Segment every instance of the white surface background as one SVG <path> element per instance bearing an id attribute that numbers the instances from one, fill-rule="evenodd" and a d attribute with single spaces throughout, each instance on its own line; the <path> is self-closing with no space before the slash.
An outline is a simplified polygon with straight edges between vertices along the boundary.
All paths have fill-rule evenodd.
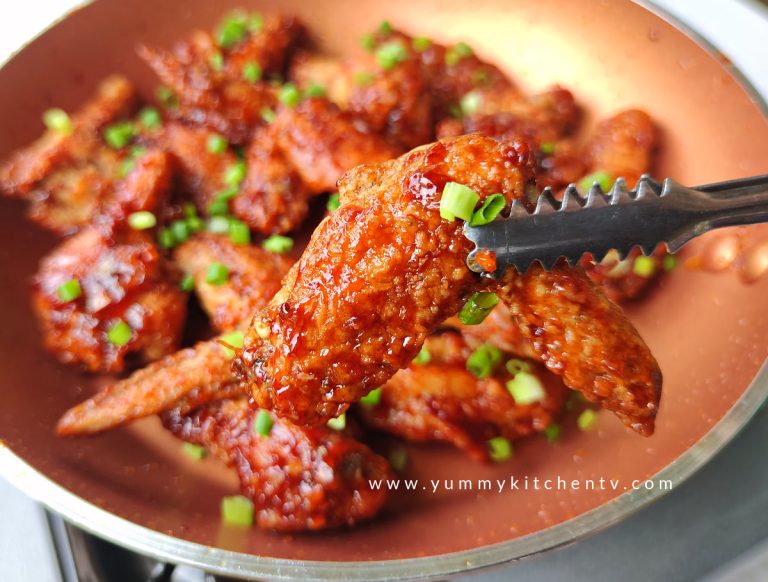
<path id="1" fill-rule="evenodd" d="M 755 0 L 655 0 L 655 3 L 687 23 L 720 49 L 749 79 L 768 100 L 768 11 Z M 45 582 L 59 580 L 42 513 L 32 501 L 0 479 L 0 579 L 11 582 L 20 581 Z M 4 0 L 0 5 L 0 63 L 6 60 L 12 53 L 47 26 L 81 3 L 77 0 Z M 726 567 L 717 580 L 768 580 L 768 547 L 757 547 L 735 565 Z M 514 567 L 506 571 L 480 576 L 485 580 L 505 580 L 512 577 L 522 579 L 536 572 L 535 579 L 549 579 L 545 569 L 537 569 L 529 567 L 521 569 Z M 547 563 L 563 562 L 565 552 L 557 552 Z M 579 570 L 577 560 L 571 560 L 574 574 Z M 723 454 L 735 456 L 732 447 Z M 559 572 L 570 571 L 565 563 Z M 764 453 L 764 447 L 749 453 Z M 697 476 L 692 481 L 702 481 L 705 477 Z M 685 565 L 681 564 L 677 573 L 682 573 Z M 751 437 L 747 433 L 741 441 Z M 765 463 L 764 454 L 762 459 L 756 462 Z M 12 90 L 3 86 L 0 90 Z M 713 528 L 713 520 L 707 525 Z"/>

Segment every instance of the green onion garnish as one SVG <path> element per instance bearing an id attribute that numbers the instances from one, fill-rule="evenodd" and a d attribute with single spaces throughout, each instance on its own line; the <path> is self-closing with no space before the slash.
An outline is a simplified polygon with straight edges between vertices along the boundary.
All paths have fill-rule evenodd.
<path id="1" fill-rule="evenodd" d="M 421 36 L 415 37 L 412 41 L 412 46 L 415 51 L 420 53 L 425 51 L 432 46 L 432 41 L 428 37 Z"/>
<path id="2" fill-rule="evenodd" d="M 665 255 L 662 261 L 662 266 L 665 271 L 670 271 L 674 270 L 677 266 L 678 262 L 677 258 L 673 255 Z"/>
<path id="3" fill-rule="evenodd" d="M 226 265 L 218 262 L 214 262 L 209 265 L 206 275 L 206 282 L 211 285 L 216 286 L 220 286 L 224 284 L 228 281 L 230 271 Z"/>
<path id="4" fill-rule="evenodd" d="M 59 108 L 52 108 L 45 111 L 42 116 L 43 122 L 48 129 L 57 133 L 66 135 L 72 133 L 73 125 L 69 116 L 65 111 Z"/>
<path id="5" fill-rule="evenodd" d="M 157 109 L 153 107 L 144 107 L 139 113 L 139 121 L 146 129 L 156 129 L 162 126 L 162 119 L 161 115 Z"/>
<path id="6" fill-rule="evenodd" d="M 491 344 L 483 344 L 473 351 L 467 360 L 466 367 L 469 372 L 478 378 L 486 378 L 490 376 L 494 368 L 502 360 L 502 354 L 498 347 Z"/>
<path id="7" fill-rule="evenodd" d="M 656 263 L 654 257 L 643 256 L 639 256 L 634 259 L 633 268 L 633 272 L 637 275 L 641 277 L 647 278 L 652 276 L 656 269 Z"/>
<path id="8" fill-rule="evenodd" d="M 234 358 L 236 354 L 234 349 L 243 348 L 244 336 L 243 332 L 238 330 L 218 337 L 220 341 L 228 345 L 221 345 L 229 359 Z"/>
<path id="9" fill-rule="evenodd" d="M 185 219 L 190 232 L 194 233 L 202 231 L 204 229 L 205 225 L 202 219 L 198 216 L 192 216 Z"/>
<path id="10" fill-rule="evenodd" d="M 162 248 L 166 249 L 170 249 L 176 245 L 176 241 L 173 233 L 170 228 L 164 228 L 159 230 L 158 235 L 158 243 Z"/>
<path id="11" fill-rule="evenodd" d="M 471 78 L 473 84 L 478 85 L 484 85 L 488 83 L 491 79 L 490 74 L 487 69 L 478 69 L 473 72 Z"/>
<path id="12" fill-rule="evenodd" d="M 70 302 L 79 298 L 82 294 L 81 285 L 77 279 L 73 279 L 61 284 L 57 289 L 57 297 L 63 302 Z"/>
<path id="13" fill-rule="evenodd" d="M 154 214 L 148 211 L 138 211 L 130 214 L 127 218 L 128 225 L 135 230 L 144 230 L 152 228 L 157 225 L 157 220 Z"/>
<path id="14" fill-rule="evenodd" d="M 241 495 L 223 497 L 221 505 L 221 510 L 222 520 L 225 525 L 241 526 L 245 527 L 252 526 L 254 519 L 254 506 L 251 500 Z"/>
<path id="15" fill-rule="evenodd" d="M 260 115 L 262 119 L 266 123 L 272 123 L 275 121 L 276 115 L 274 111 L 271 108 L 265 107 L 260 110 Z"/>
<path id="16" fill-rule="evenodd" d="M 217 72 L 222 70 L 224 66 L 224 58 L 221 52 L 215 51 L 209 58 L 209 64 L 212 69 Z"/>
<path id="17" fill-rule="evenodd" d="M 110 343 L 119 347 L 125 346 L 131 339 L 133 332 L 129 325 L 120 319 L 110 327 L 107 333 L 107 337 Z"/>
<path id="18" fill-rule="evenodd" d="M 207 230 L 212 233 L 217 234 L 224 234 L 229 233 L 230 227 L 230 221 L 229 217 L 217 215 L 210 218 L 207 223 Z"/>
<path id="19" fill-rule="evenodd" d="M 509 373 L 514 376 L 521 372 L 531 372 L 532 368 L 531 364 L 524 360 L 516 358 L 512 358 L 506 362 L 506 368 Z"/>
<path id="20" fill-rule="evenodd" d="M 580 430 L 584 431 L 588 431 L 593 429 L 596 425 L 597 419 L 597 415 L 595 411 L 591 409 L 586 409 L 578 416 L 577 421 L 577 425 Z"/>
<path id="21" fill-rule="evenodd" d="M 206 449 L 202 446 L 191 443 L 185 442 L 182 446 L 182 451 L 185 455 L 191 459 L 198 461 L 202 460 L 207 454 Z"/>
<path id="22" fill-rule="evenodd" d="M 500 436 L 489 439 L 487 443 L 491 460 L 495 462 L 502 462 L 511 458 L 513 454 L 513 449 L 509 440 Z"/>
<path id="23" fill-rule="evenodd" d="M 408 52 L 407 50 L 400 41 L 393 41 L 384 44 L 379 47 L 376 52 L 377 61 L 380 67 L 385 70 L 393 69 L 396 65 L 404 61 L 408 58 Z"/>
<path id="24" fill-rule="evenodd" d="M 314 83 L 307 87 L 304 92 L 304 95 L 308 97 L 322 97 L 326 95 L 326 91 L 324 87 L 318 83 Z"/>
<path id="25" fill-rule="evenodd" d="M 245 38 L 248 31 L 248 23 L 245 17 L 241 14 L 233 14 L 223 21 L 217 30 L 216 37 L 218 45 L 225 49 L 230 48 Z"/>
<path id="26" fill-rule="evenodd" d="M 371 391 L 363 397 L 361 398 L 360 403 L 366 406 L 375 406 L 380 403 L 381 399 L 382 388 L 380 387 Z"/>
<path id="27" fill-rule="evenodd" d="M 470 91 L 461 98 L 459 105 L 461 112 L 463 116 L 470 116 L 477 112 L 481 105 L 483 100 L 482 96 L 478 92 Z"/>
<path id="28" fill-rule="evenodd" d="M 251 83 L 255 83 L 262 79 L 263 71 L 261 67 L 257 62 L 250 61 L 245 63 L 242 70 L 242 75 L 244 80 Z"/>
<path id="29" fill-rule="evenodd" d="M 230 219 L 229 224 L 229 234 L 231 242 L 236 245 L 246 245 L 250 243 L 250 231 L 247 224 L 237 219 Z"/>
<path id="30" fill-rule="evenodd" d="M 544 429 L 543 433 L 546 438 L 549 442 L 554 442 L 559 439 L 561 432 L 561 426 L 555 423 L 552 423 Z"/>
<path id="31" fill-rule="evenodd" d="M 471 220 L 476 205 L 480 198 L 478 194 L 471 189 L 461 184 L 453 182 L 448 182 L 445 186 L 442 195 L 440 205 L 440 217 L 451 222 L 457 217 L 467 221 Z"/>
<path id="32" fill-rule="evenodd" d="M 555 142 L 544 142 L 542 143 L 541 143 L 539 148 L 541 152 L 547 155 L 550 155 L 554 153 L 556 145 Z"/>
<path id="33" fill-rule="evenodd" d="M 278 94 L 278 100 L 288 107 L 295 107 L 301 100 L 301 93 L 295 85 L 291 83 L 287 83 L 282 86 Z"/>
<path id="34" fill-rule="evenodd" d="M 375 76 L 373 73 L 366 71 L 356 72 L 353 78 L 354 83 L 358 86 L 367 86 L 374 82 Z"/>
<path id="35" fill-rule="evenodd" d="M 330 194 L 326 206 L 327 210 L 331 213 L 335 212 L 340 206 L 339 192 L 334 193 Z"/>
<path id="36" fill-rule="evenodd" d="M 185 242 L 189 237 L 191 233 L 188 222 L 182 219 L 173 221 L 170 225 L 170 229 L 173 234 L 174 239 L 177 245 L 178 244 Z"/>
<path id="37" fill-rule="evenodd" d="M 475 292 L 462 308 L 458 315 L 459 320 L 466 325 L 476 325 L 482 322 L 492 310 L 499 302 L 498 296 L 492 292 Z"/>
<path id="38" fill-rule="evenodd" d="M 284 254 L 289 252 L 293 249 L 294 241 L 289 237 L 281 235 L 272 235 L 262 242 L 262 247 L 266 250 L 278 254 Z"/>
<path id="39" fill-rule="evenodd" d="M 582 178 L 578 183 L 579 188 L 583 191 L 586 191 L 590 189 L 595 182 L 599 185 L 603 192 L 608 192 L 611 188 L 613 180 L 612 176 L 606 172 L 602 171 L 597 171 Z"/>
<path id="40" fill-rule="evenodd" d="M 478 226 L 487 224 L 491 222 L 499 215 L 506 205 L 506 200 L 503 195 L 498 193 L 490 196 L 485 199 L 479 209 L 474 212 L 470 220 L 470 226 Z"/>
<path id="41" fill-rule="evenodd" d="M 363 35 L 360 39 L 360 46 L 367 52 L 372 52 L 375 47 L 376 42 L 373 33 L 369 33 Z"/>
<path id="42" fill-rule="evenodd" d="M 258 33 L 262 31 L 264 24 L 264 20 L 263 16 L 259 13 L 252 13 L 248 19 L 248 28 L 251 33 Z"/>
<path id="43" fill-rule="evenodd" d="M 239 160 L 227 167 L 224 173 L 223 179 L 226 184 L 232 186 L 237 186 L 244 180 L 247 172 L 247 166 L 244 160 Z"/>
<path id="44" fill-rule="evenodd" d="M 118 170 L 118 177 L 122 178 L 126 177 L 129 173 L 133 171 L 136 165 L 136 160 L 133 158 L 126 158 L 120 162 Z"/>
<path id="45" fill-rule="evenodd" d="M 390 464 L 395 471 L 399 472 L 403 471 L 406 467 L 408 462 L 408 458 L 407 451 L 401 448 L 397 448 L 389 451 L 388 458 Z"/>
<path id="46" fill-rule="evenodd" d="M 181 280 L 179 285 L 180 289 L 186 292 L 190 292 L 194 289 L 195 281 L 193 275 L 187 273 Z"/>
<path id="47" fill-rule="evenodd" d="M 507 389 L 513 397 L 516 404 L 525 406 L 533 403 L 542 401 L 546 397 L 546 393 L 540 380 L 534 375 L 528 372 L 521 372 L 516 373 L 513 379 L 509 380 L 506 384 Z"/>
<path id="48" fill-rule="evenodd" d="M 155 92 L 157 99 L 164 105 L 169 108 L 175 108 L 178 104 L 178 100 L 175 95 L 173 91 L 169 87 L 163 86 L 158 86 Z"/>
<path id="49" fill-rule="evenodd" d="M 270 413 L 266 410 L 260 409 L 253 423 L 253 429 L 254 433 L 264 437 L 269 435 L 273 426 L 274 421 Z"/>
<path id="50" fill-rule="evenodd" d="M 413 364 L 418 365 L 425 365 L 430 362 L 432 357 L 430 352 L 426 346 L 422 346 L 420 351 L 412 361 Z"/>
<path id="51" fill-rule="evenodd" d="M 118 122 L 106 127 L 103 132 L 103 136 L 108 145 L 114 149 L 120 149 L 128 145 L 136 135 L 137 132 L 136 127 L 132 122 L 126 121 Z"/>
<path id="52" fill-rule="evenodd" d="M 345 429 L 346 425 L 346 414 L 342 413 L 339 417 L 333 418 L 327 421 L 327 427 L 333 430 L 341 431 Z"/>
<path id="53" fill-rule="evenodd" d="M 446 65 L 451 66 L 458 64 L 458 62 L 465 58 L 473 55 L 474 51 L 466 42 L 460 42 L 447 50 L 445 56 L 445 61 Z"/>
<path id="54" fill-rule="evenodd" d="M 206 142 L 206 148 L 208 152 L 216 154 L 223 154 L 227 150 L 228 144 L 227 140 L 222 136 L 218 134 L 213 133 L 208 136 Z"/>
<path id="55" fill-rule="evenodd" d="M 208 210 L 209 214 L 215 216 L 227 214 L 229 210 L 228 204 L 229 200 L 233 199 L 238 195 L 239 191 L 238 185 L 232 185 L 218 192 L 213 202 L 209 205 Z M 233 178 L 238 177 L 233 175 Z"/>
<path id="56" fill-rule="evenodd" d="M 383 35 L 387 35 L 392 34 L 393 28 L 390 22 L 385 20 L 379 24 L 378 29 L 379 34 Z"/>

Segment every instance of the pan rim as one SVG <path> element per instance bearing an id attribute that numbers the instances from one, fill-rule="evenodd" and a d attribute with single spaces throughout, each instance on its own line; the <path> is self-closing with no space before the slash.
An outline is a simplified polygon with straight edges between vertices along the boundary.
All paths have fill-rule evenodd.
<path id="1" fill-rule="evenodd" d="M 0 439 L 0 475 L 20 490 L 79 527 L 114 543 L 157 559 L 199 567 L 211 573 L 236 577 L 281 580 L 295 579 L 369 581 L 417 579 L 433 579 L 510 563 L 569 544 L 605 529 L 636 512 L 669 491 L 658 488 L 629 491 L 583 514 L 545 529 L 504 542 L 446 554 L 415 558 L 361 562 L 317 561 L 264 557 L 207 546 L 173 537 L 142 526 L 102 509 L 62 487 L 29 465 Z M 768 358 L 741 396 L 718 422 L 690 448 L 650 478 L 655 481 L 670 479 L 676 488 L 702 467 L 740 432 L 768 397 Z M 672 25 L 713 57 L 722 53 L 701 34 L 650 0 L 631 0 Z M 764 116 L 768 118 L 768 103 L 736 65 L 721 60 L 721 66 L 731 74 Z M 15 55 L 58 23 L 90 2 L 86 0 L 56 20 L 12 54 L 1 66 L 5 66 Z"/>

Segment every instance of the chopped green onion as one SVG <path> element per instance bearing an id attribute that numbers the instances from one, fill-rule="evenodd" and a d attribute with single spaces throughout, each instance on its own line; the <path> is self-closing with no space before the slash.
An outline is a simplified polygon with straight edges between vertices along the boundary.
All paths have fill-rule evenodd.
<path id="1" fill-rule="evenodd" d="M 136 127 L 132 122 L 126 121 L 118 122 L 106 127 L 103 132 L 103 136 L 108 145 L 114 149 L 120 149 L 128 145 L 136 135 L 137 132 Z"/>
<path id="2" fill-rule="evenodd" d="M 125 346 L 130 340 L 133 334 L 131 327 L 121 319 L 120 319 L 111 326 L 107 332 L 107 337 L 110 343 L 119 347 Z"/>
<path id="3" fill-rule="evenodd" d="M 476 85 L 484 85 L 488 83 L 491 79 L 490 74 L 487 69 L 483 68 L 474 71 L 471 76 L 472 83 Z"/>
<path id="4" fill-rule="evenodd" d="M 583 191 L 589 190 L 595 182 L 599 185 L 603 192 L 608 192 L 611 188 L 613 180 L 612 176 L 606 172 L 602 171 L 597 171 L 582 178 L 578 183 L 579 188 Z"/>
<path id="5" fill-rule="evenodd" d="M 550 155 L 554 153 L 556 145 L 555 142 L 545 142 L 541 143 L 539 148 L 541 152 L 547 155 Z"/>
<path id="6" fill-rule="evenodd" d="M 43 122 L 48 129 L 55 132 L 66 135 L 71 133 L 73 129 L 73 125 L 69 116 L 65 111 L 59 108 L 52 108 L 45 111 L 42 116 Z"/>
<path id="7" fill-rule="evenodd" d="M 209 214 L 214 215 L 218 215 L 227 214 L 228 210 L 228 202 L 237 196 L 239 192 L 238 185 L 232 185 L 218 192 L 213 202 L 209 205 L 208 210 Z M 231 177 L 235 178 L 238 176 L 233 176 Z M 231 168 L 235 166 L 230 166 Z"/>
<path id="8" fill-rule="evenodd" d="M 158 100 L 164 105 L 171 108 L 178 106 L 178 101 L 173 91 L 168 87 L 164 86 L 160 86 L 155 90 L 155 94 Z"/>
<path id="9" fill-rule="evenodd" d="M 244 180 L 247 172 L 247 165 L 244 160 L 239 160 L 227 167 L 224 173 L 223 179 L 225 183 L 231 186 L 237 186 Z"/>
<path id="10" fill-rule="evenodd" d="M 448 105 L 448 111 L 450 116 L 457 119 L 463 119 L 463 114 L 459 105 L 454 103 Z"/>
<path id="11" fill-rule="evenodd" d="M 265 107 L 260 110 L 260 115 L 263 121 L 267 123 L 273 123 L 276 118 L 276 114 L 271 108 Z"/>
<path id="12" fill-rule="evenodd" d="M 263 71 L 261 67 L 257 62 L 250 61 L 245 63 L 242 70 L 242 75 L 244 80 L 251 83 L 255 83 L 262 79 Z"/>
<path id="13" fill-rule="evenodd" d="M 662 261 L 662 266 L 665 271 L 670 271 L 674 270 L 677 266 L 678 262 L 677 258 L 673 255 L 665 255 Z"/>
<path id="14" fill-rule="evenodd" d="M 469 116 L 477 112 L 482 104 L 483 100 L 482 96 L 477 91 L 470 91 L 461 98 L 459 105 L 461 112 L 463 116 Z"/>
<path id="15" fill-rule="evenodd" d="M 70 302 L 79 298 L 82 294 L 82 289 L 78 279 L 72 279 L 62 284 L 57 288 L 57 295 L 62 302 Z"/>
<path id="16" fill-rule="evenodd" d="M 431 353 L 426 346 L 422 346 L 420 351 L 412 361 L 413 364 L 418 365 L 425 365 L 430 362 L 432 357 Z"/>
<path id="17" fill-rule="evenodd" d="M 266 250 L 278 254 L 284 254 L 289 252 L 293 249 L 294 241 L 289 237 L 278 235 L 272 235 L 262 242 L 262 247 Z"/>
<path id="18" fill-rule="evenodd" d="M 420 53 L 425 51 L 432 46 L 432 41 L 428 37 L 421 36 L 415 37 L 412 41 L 412 46 L 415 51 Z"/>
<path id="19" fill-rule="evenodd" d="M 513 447 L 509 440 L 501 436 L 492 438 L 487 442 L 489 451 L 489 455 L 492 461 L 497 462 L 502 462 L 511 458 L 513 454 Z"/>
<path id="20" fill-rule="evenodd" d="M 466 367 L 469 372 L 478 378 L 488 378 L 497 364 L 501 361 L 502 355 L 501 351 L 495 346 L 491 344 L 483 344 L 473 351 L 467 360 Z"/>
<path id="21" fill-rule="evenodd" d="M 485 199 L 479 209 L 474 212 L 470 220 L 470 226 L 478 226 L 487 224 L 491 222 L 499 215 L 506 205 L 506 200 L 503 195 L 498 193 L 490 196 Z"/>
<path id="22" fill-rule="evenodd" d="M 118 170 L 118 177 L 122 178 L 126 177 L 129 173 L 133 171 L 136 165 L 136 160 L 130 157 L 121 161 Z"/>
<path id="23" fill-rule="evenodd" d="M 218 262 L 214 262 L 209 265 L 206 275 L 206 282 L 211 285 L 216 286 L 220 286 L 224 284 L 228 281 L 230 271 L 226 265 Z"/>
<path id="24" fill-rule="evenodd" d="M 274 421 L 270 413 L 266 410 L 260 409 L 253 423 L 253 431 L 260 436 L 265 437 L 269 435 L 273 426 Z"/>
<path id="25" fill-rule="evenodd" d="M 559 439 L 561 432 L 561 426 L 555 423 L 552 423 L 544 429 L 543 433 L 546 438 L 549 442 L 554 442 Z"/>
<path id="26" fill-rule="evenodd" d="M 246 245 L 250 243 L 250 231 L 247 224 L 237 219 L 232 219 L 229 223 L 229 234 L 231 242 L 236 245 Z"/>
<path id="27" fill-rule="evenodd" d="M 227 140 L 222 136 L 218 134 L 213 133 L 208 136 L 206 142 L 206 148 L 208 152 L 216 154 L 223 154 L 227 150 L 228 144 Z"/>
<path id="28" fill-rule="evenodd" d="M 326 207 L 328 211 L 332 213 L 336 211 L 340 206 L 339 192 L 335 192 L 330 195 L 327 202 Z"/>
<path id="29" fill-rule="evenodd" d="M 211 68 L 215 71 L 221 71 L 224 66 L 224 58 L 221 52 L 215 51 L 209 58 L 209 64 Z"/>
<path id="30" fill-rule="evenodd" d="M 248 31 L 248 23 L 242 14 L 232 14 L 227 19 L 222 22 L 217 31 L 216 36 L 217 42 L 219 46 L 226 49 L 230 48 L 245 38 Z"/>
<path id="31" fill-rule="evenodd" d="M 161 247 L 165 249 L 169 249 L 175 246 L 176 242 L 174 235 L 170 228 L 162 228 L 158 233 L 158 243 Z"/>
<path id="32" fill-rule="evenodd" d="M 447 50 L 445 56 L 445 63 L 450 66 L 453 66 L 463 59 L 473 55 L 474 51 L 466 42 L 460 42 Z"/>
<path id="33" fill-rule="evenodd" d="M 506 368 L 509 373 L 514 376 L 521 372 L 525 372 L 527 373 L 531 372 L 532 368 L 531 364 L 528 362 L 517 358 L 513 358 L 506 362 Z"/>
<path id="34" fill-rule="evenodd" d="M 144 107 L 139 113 L 139 121 L 146 129 L 156 129 L 162 126 L 162 118 L 160 113 L 155 107 Z"/>
<path id="35" fill-rule="evenodd" d="M 189 237 L 191 233 L 187 221 L 182 219 L 173 221 L 170 225 L 170 229 L 173 234 L 176 244 L 184 243 Z"/>
<path id="36" fill-rule="evenodd" d="M 241 495 L 223 497 L 221 505 L 221 510 L 222 520 L 225 525 L 240 526 L 247 527 L 252 525 L 254 520 L 254 506 L 251 500 Z"/>
<path id="37" fill-rule="evenodd" d="M 377 61 L 380 67 L 385 70 L 393 69 L 394 67 L 408 58 L 408 52 L 405 46 L 399 41 L 393 41 L 381 45 L 377 50 L 376 55 Z"/>
<path id="38" fill-rule="evenodd" d="M 189 218 L 192 217 L 197 216 L 197 208 L 193 203 L 189 202 L 184 204 L 182 208 L 185 216 Z"/>
<path id="39" fill-rule="evenodd" d="M 229 233 L 230 229 L 230 219 L 225 216 L 216 215 L 218 216 L 212 216 L 208 221 L 207 226 L 207 230 L 212 233 L 217 234 L 224 234 Z"/>
<path id="40" fill-rule="evenodd" d="M 591 409 L 586 409 L 578 416 L 577 421 L 577 425 L 580 430 L 584 431 L 588 431 L 593 429 L 596 425 L 597 419 L 597 415 L 595 411 Z"/>
<path id="41" fill-rule="evenodd" d="M 221 345 L 229 359 L 234 358 L 236 354 L 234 349 L 241 348 L 243 347 L 244 335 L 242 331 L 235 331 L 218 337 L 220 341 L 228 345 Z"/>
<path id="42" fill-rule="evenodd" d="M 360 46 L 367 52 L 371 52 L 374 50 L 376 42 L 374 35 L 371 33 L 363 35 L 360 39 Z"/>
<path id="43" fill-rule="evenodd" d="M 324 87 L 318 83 L 314 83 L 307 87 L 304 92 L 304 95 L 308 97 L 322 97 L 326 95 L 326 91 Z"/>
<path id="44" fill-rule="evenodd" d="M 251 33 L 258 33 L 262 31 L 264 24 L 264 20 L 263 16 L 259 13 L 252 13 L 248 19 L 248 28 Z"/>
<path id="45" fill-rule="evenodd" d="M 278 94 L 278 100 L 288 107 L 295 107 L 301 100 L 301 93 L 297 87 L 292 83 L 286 83 L 280 90 Z"/>
<path id="46" fill-rule="evenodd" d="M 454 182 L 448 182 L 445 186 L 442 195 L 440 205 L 440 217 L 451 222 L 457 217 L 467 221 L 471 220 L 476 205 L 480 198 L 478 194 L 471 189 L 461 184 Z"/>
<path id="47" fill-rule="evenodd" d="M 333 430 L 341 431 L 345 429 L 346 425 L 346 414 L 342 413 L 339 417 L 333 418 L 327 421 L 327 427 Z"/>
<path id="48" fill-rule="evenodd" d="M 647 278 L 652 276 L 656 269 L 656 262 L 653 257 L 643 256 L 639 256 L 634 259 L 633 268 L 633 272 L 637 275 L 641 277 Z"/>
<path id="49" fill-rule="evenodd" d="M 376 388 L 361 398 L 360 403 L 366 406 L 375 406 L 380 403 L 381 399 L 382 388 Z"/>
<path id="50" fill-rule="evenodd" d="M 182 451 L 185 455 L 191 459 L 198 461 L 202 460 L 207 454 L 206 449 L 202 446 L 191 443 L 185 442 L 182 446 Z"/>
<path id="51" fill-rule="evenodd" d="M 534 375 L 528 372 L 520 372 L 516 374 L 513 379 L 509 380 L 506 384 L 507 389 L 513 397 L 516 404 L 523 406 L 539 402 L 546 398 L 546 392 L 540 380 Z"/>
<path id="52" fill-rule="evenodd" d="M 187 273 L 181 280 L 179 285 L 180 289 L 186 292 L 190 292 L 194 289 L 195 281 L 193 275 Z"/>
<path id="53" fill-rule="evenodd" d="M 200 217 L 196 216 L 192 216 L 185 219 L 189 230 L 192 233 L 200 232 L 204 229 L 205 225 L 203 221 Z"/>
<path id="54" fill-rule="evenodd" d="M 379 34 L 383 35 L 387 35 L 392 34 L 393 28 L 390 22 L 385 20 L 379 24 L 378 29 Z"/>
<path id="55" fill-rule="evenodd" d="M 403 471 L 406 467 L 408 462 L 408 455 L 406 450 L 401 448 L 397 448 L 389 451 L 388 458 L 391 466 L 395 471 L 399 472 Z"/>
<path id="56" fill-rule="evenodd" d="M 481 323 L 498 303 L 499 299 L 494 292 L 475 292 L 462 308 L 458 315 L 459 320 L 466 325 L 476 325 Z"/>
<path id="57" fill-rule="evenodd" d="M 148 211 L 138 211 L 130 214 L 127 218 L 128 225 L 135 230 L 145 230 L 156 226 L 157 220 L 154 214 Z"/>
<path id="58" fill-rule="evenodd" d="M 373 73 L 366 71 L 356 72 L 353 78 L 354 83 L 358 86 L 367 86 L 373 83 L 375 76 Z"/>

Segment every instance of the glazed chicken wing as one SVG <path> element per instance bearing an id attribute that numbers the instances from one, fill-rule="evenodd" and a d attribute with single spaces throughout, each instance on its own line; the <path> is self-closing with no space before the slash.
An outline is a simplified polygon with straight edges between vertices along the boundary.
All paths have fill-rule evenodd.
<path id="1" fill-rule="evenodd" d="M 275 419 L 268 436 L 260 436 L 253 428 L 257 411 L 249 407 L 246 398 L 213 403 L 186 414 L 176 410 L 165 413 L 162 418 L 165 426 L 181 439 L 203 446 L 237 471 L 243 493 L 254 502 L 256 523 L 259 527 L 287 532 L 314 530 L 353 525 L 377 515 L 388 495 L 387 488 L 373 489 L 368 480 L 390 479 L 395 477 L 386 460 L 375 454 L 364 445 L 338 432 L 325 428 L 299 427 L 285 420 Z"/>
<path id="2" fill-rule="evenodd" d="M 489 459 L 487 440 L 499 435 L 512 440 L 546 429 L 558 415 L 565 401 L 566 389 L 557 381 L 544 384 L 544 398 L 529 404 L 518 404 L 504 385 L 512 377 L 500 361 L 490 377 L 479 379 L 467 371 L 467 361 L 470 351 L 460 335 L 450 332 L 428 337 L 424 345 L 431 355 L 431 360 L 426 364 L 413 363 L 393 376 L 381 389 L 380 401 L 374 405 L 361 404 L 360 411 L 367 424 L 413 441 L 437 440 L 449 442 L 482 463 Z"/>
<path id="3" fill-rule="evenodd" d="M 113 372 L 122 371 L 127 354 L 138 354 L 143 361 L 152 361 L 170 353 L 177 348 L 186 312 L 186 296 L 168 274 L 150 235 L 144 232 L 95 226 L 83 230 L 65 241 L 43 260 L 36 276 L 32 295 L 34 311 L 40 323 L 46 347 L 64 362 L 81 364 L 91 371 Z"/>
<path id="4" fill-rule="evenodd" d="M 341 208 L 319 225 L 304 253 L 269 306 L 254 318 L 241 354 L 235 361 L 239 375 L 249 384 L 259 405 L 302 424 L 318 423 L 336 415 L 410 363 L 431 331 L 457 312 L 473 293 L 494 285 L 529 333 L 538 333 L 533 324 L 553 324 L 549 343 L 533 343 L 541 360 L 556 373 L 563 373 L 566 384 L 613 408 L 623 420 L 644 434 L 651 433 L 660 391 L 661 374 L 648 349 L 618 308 L 609 303 L 581 271 L 562 267 L 550 274 L 534 269 L 522 277 L 509 275 L 502 285 L 489 283 L 469 271 L 464 261 L 472 246 L 462 233 L 460 223 L 441 219 L 439 208 L 443 187 L 449 182 L 462 183 L 478 193 L 480 200 L 499 192 L 508 200 L 523 199 L 533 171 L 530 152 L 523 142 L 500 142 L 473 134 L 429 145 L 386 163 L 356 168 L 340 179 Z M 526 312 L 518 295 L 533 289 L 547 294 L 545 305 L 530 305 Z M 615 353 L 623 362 L 608 361 L 614 366 L 605 372 L 604 358 Z"/>

